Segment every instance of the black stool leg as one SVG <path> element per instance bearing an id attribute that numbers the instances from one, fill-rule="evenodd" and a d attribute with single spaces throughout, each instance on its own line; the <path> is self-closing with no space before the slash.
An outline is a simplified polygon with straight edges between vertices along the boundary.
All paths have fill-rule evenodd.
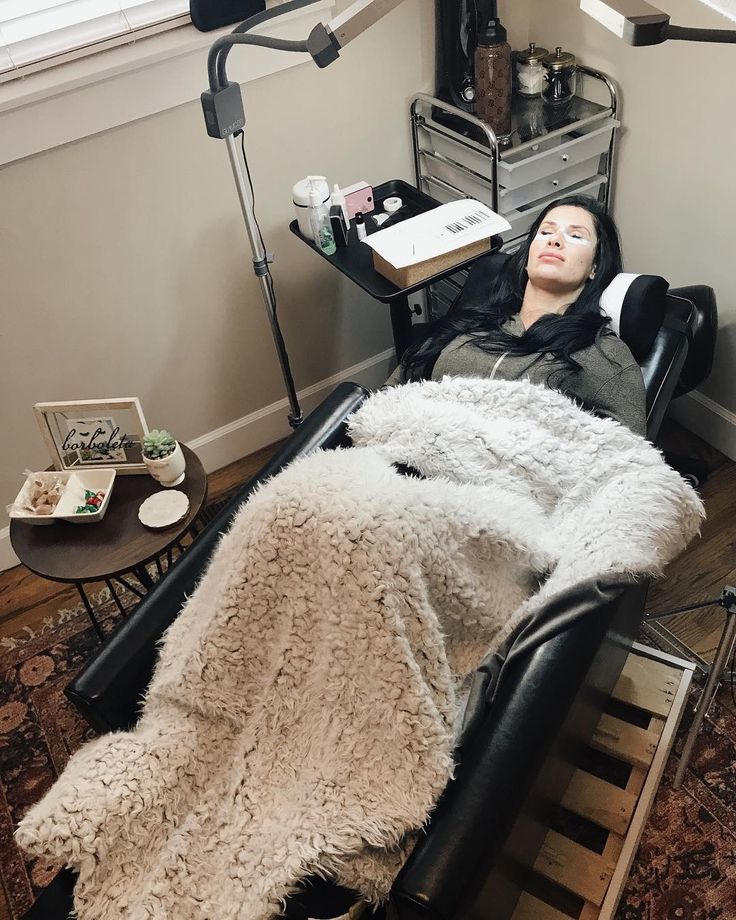
<path id="1" fill-rule="evenodd" d="M 124 617 L 127 615 L 127 611 L 123 606 L 116 592 L 113 584 L 111 579 L 106 579 L 105 582 L 119 610 Z"/>
<path id="2" fill-rule="evenodd" d="M 696 488 L 701 486 L 707 480 L 709 472 L 707 462 L 693 457 L 689 457 L 665 451 L 664 455 L 666 462 L 682 476 L 690 481 Z"/>
<path id="3" fill-rule="evenodd" d="M 412 342 L 412 328 L 411 311 L 407 296 L 400 296 L 390 302 L 390 313 L 396 354 L 399 361 L 400 361 L 404 353 Z"/>
<path id="4" fill-rule="evenodd" d="M 148 573 L 145 567 L 141 565 L 133 569 L 133 573 L 146 591 L 150 591 L 154 585 L 152 578 Z"/>

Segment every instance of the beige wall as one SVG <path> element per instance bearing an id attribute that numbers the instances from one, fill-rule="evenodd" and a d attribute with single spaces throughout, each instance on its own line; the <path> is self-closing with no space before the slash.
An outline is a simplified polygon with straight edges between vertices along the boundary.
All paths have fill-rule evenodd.
<path id="1" fill-rule="evenodd" d="M 166 426 L 187 442 L 285 396 L 238 205 L 224 143 L 206 137 L 199 104 L 193 103 L 0 169 L 0 278 L 2 282 L 2 328 L 0 332 L 0 527 L 7 523 L 3 508 L 16 494 L 24 467 L 42 468 L 49 462 L 30 407 L 37 401 L 139 395 L 150 426 Z M 341 59 L 324 72 L 308 63 L 249 84 L 244 88 L 248 150 L 262 232 L 277 258 L 273 270 L 283 328 L 298 388 L 308 386 L 388 348 L 392 343 L 388 311 L 339 275 L 289 234 L 292 183 L 308 173 L 323 173 L 340 184 L 412 177 L 407 101 L 414 92 L 433 89 L 434 33 L 431 0 L 409 0 L 346 50 Z"/>
<path id="2" fill-rule="evenodd" d="M 736 359 L 736 283 L 732 242 L 736 195 L 733 161 L 736 144 L 733 79 L 736 69 L 735 46 L 671 41 L 655 47 L 630 48 L 578 9 L 578 0 L 524 0 L 530 11 L 530 37 L 550 48 L 560 43 L 577 54 L 580 61 L 610 74 L 621 88 L 623 128 L 612 209 L 621 231 L 627 270 L 663 274 L 673 286 L 704 283 L 714 287 L 718 300 L 721 328 L 714 371 L 701 390 L 728 413 L 736 412 L 736 384 L 733 370 Z M 695 0 L 656 0 L 658 6 L 670 13 L 673 24 L 725 29 L 733 24 Z"/>

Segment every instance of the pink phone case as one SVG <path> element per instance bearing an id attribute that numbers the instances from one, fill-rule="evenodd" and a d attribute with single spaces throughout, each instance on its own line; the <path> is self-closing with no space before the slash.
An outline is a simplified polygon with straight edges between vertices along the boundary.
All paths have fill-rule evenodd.
<path id="1" fill-rule="evenodd" d="M 346 206 L 349 220 L 352 220 L 357 213 L 371 213 L 374 209 L 374 195 L 372 186 L 365 185 L 365 186 L 351 191 L 350 188 L 342 190 L 345 198 Z"/>

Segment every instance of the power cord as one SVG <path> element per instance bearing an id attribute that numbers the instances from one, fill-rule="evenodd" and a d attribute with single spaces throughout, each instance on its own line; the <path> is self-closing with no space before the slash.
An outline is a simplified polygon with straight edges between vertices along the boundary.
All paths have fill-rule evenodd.
<path id="1" fill-rule="evenodd" d="M 277 309 L 277 301 L 273 279 L 270 272 L 267 268 L 263 275 L 269 290 L 273 321 L 272 329 L 284 357 L 283 371 L 287 378 L 294 393 L 295 389 L 288 352 L 278 320 Z M 254 188 L 245 148 L 244 130 L 240 129 L 234 133 L 234 137 L 240 137 L 242 156 L 253 205 L 253 217 L 259 237 L 264 257 L 265 263 L 271 262 L 273 257 L 267 251 L 256 212 L 256 204 Z M 302 420 L 301 411 L 296 415 L 290 414 L 289 421 L 292 428 L 298 427 Z"/>
<path id="2" fill-rule="evenodd" d="M 257 218 L 254 188 L 246 155 L 244 137 L 244 132 L 240 129 L 235 136 L 240 136 L 242 154 L 246 173 L 248 179 L 253 207 L 253 215 L 256 226 L 264 253 L 268 262 L 268 255 L 260 226 Z M 277 303 L 272 276 L 269 272 L 266 276 L 272 298 L 273 312 L 274 319 L 277 319 Z M 284 346 L 284 350 L 288 361 L 288 354 Z"/>

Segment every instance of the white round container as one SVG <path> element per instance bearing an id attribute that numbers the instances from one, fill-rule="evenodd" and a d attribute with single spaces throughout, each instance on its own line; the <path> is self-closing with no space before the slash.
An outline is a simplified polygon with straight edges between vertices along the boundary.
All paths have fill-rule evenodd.
<path id="1" fill-rule="evenodd" d="M 310 176 L 294 184 L 292 194 L 295 213 L 301 235 L 310 240 L 314 240 L 314 236 L 310 222 L 309 206 L 311 189 L 316 189 L 320 196 L 321 202 L 327 205 L 329 212 L 330 193 L 329 186 L 325 177 L 321 176 Z"/>

